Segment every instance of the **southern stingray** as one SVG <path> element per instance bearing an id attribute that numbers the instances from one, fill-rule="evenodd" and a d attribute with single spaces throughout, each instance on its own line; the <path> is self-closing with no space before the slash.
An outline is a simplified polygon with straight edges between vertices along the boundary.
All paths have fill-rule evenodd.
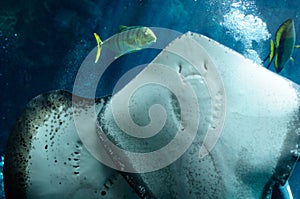
<path id="1" fill-rule="evenodd" d="M 53 91 L 34 98 L 26 107 L 23 113 L 16 122 L 10 136 L 6 152 L 4 172 L 5 188 L 7 198 L 163 198 L 270 198 L 273 186 L 277 184 L 284 185 L 298 160 L 299 136 L 299 86 L 279 76 L 256 64 L 230 49 L 202 35 L 189 32 L 173 40 L 150 64 L 122 89 L 113 96 L 93 100 L 75 96 L 66 91 Z"/>

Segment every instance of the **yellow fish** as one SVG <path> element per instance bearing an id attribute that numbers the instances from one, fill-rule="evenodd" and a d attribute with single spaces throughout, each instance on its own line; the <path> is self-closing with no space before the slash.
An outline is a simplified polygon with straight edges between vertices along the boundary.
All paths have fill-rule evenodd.
<path id="1" fill-rule="evenodd" d="M 97 49 L 98 47 L 95 61 L 95 63 L 97 63 L 100 57 L 101 49 L 102 42 L 98 34 L 96 33 L 94 33 L 94 35 L 96 39 L 97 45 Z"/>
<path id="2" fill-rule="evenodd" d="M 150 28 L 146 27 L 133 26 L 133 27 L 120 26 L 120 28 L 121 32 L 112 36 L 106 40 L 102 42 L 100 38 L 97 33 L 94 33 L 97 43 L 97 48 L 98 48 L 96 56 L 95 63 L 97 63 L 100 57 L 102 45 L 112 50 L 115 56 L 114 58 L 116 59 L 121 56 L 125 54 L 140 50 L 148 47 L 154 43 L 155 43 L 157 39 L 156 36 Z"/>
<path id="3" fill-rule="evenodd" d="M 275 43 L 271 38 L 270 43 L 270 54 L 265 58 L 263 62 L 265 62 L 269 57 L 269 62 L 267 66 L 267 68 L 269 68 L 272 61 L 274 60 L 274 66 L 277 73 L 281 72 L 281 71 L 289 60 L 293 60 L 292 57 L 293 52 L 294 48 L 299 48 L 299 46 L 295 45 L 296 35 L 295 31 L 294 22 L 292 19 L 288 19 L 282 24 L 281 24 L 276 33 Z"/>

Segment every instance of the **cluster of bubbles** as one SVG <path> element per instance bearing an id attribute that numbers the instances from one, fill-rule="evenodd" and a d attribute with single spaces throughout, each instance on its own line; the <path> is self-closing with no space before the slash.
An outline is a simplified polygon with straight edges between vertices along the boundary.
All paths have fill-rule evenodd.
<path id="1" fill-rule="evenodd" d="M 300 156 L 300 147 L 297 143 L 295 148 L 296 149 L 294 149 L 290 151 L 295 157 L 299 158 Z M 297 133 L 298 135 L 298 132 Z"/>
<path id="2" fill-rule="evenodd" d="M 246 2 L 233 2 L 230 7 L 229 11 L 224 15 L 223 21 L 220 25 L 226 28 L 230 34 L 234 37 L 235 40 L 242 43 L 245 49 L 245 56 L 249 58 L 258 63 L 262 62 L 261 61 L 256 51 L 253 50 L 253 42 L 260 43 L 267 40 L 271 37 L 266 24 L 260 17 L 253 14 L 253 13 L 257 12 L 255 4 L 250 2 L 244 3 Z"/>
<path id="3" fill-rule="evenodd" d="M 6 51 L 7 53 L 7 48 L 11 45 L 11 41 L 9 40 L 14 39 L 19 35 L 16 33 L 15 32 L 12 36 L 12 38 L 6 37 L 4 35 L 2 31 L 0 29 L 0 38 L 2 51 L 3 49 L 5 53 Z"/>

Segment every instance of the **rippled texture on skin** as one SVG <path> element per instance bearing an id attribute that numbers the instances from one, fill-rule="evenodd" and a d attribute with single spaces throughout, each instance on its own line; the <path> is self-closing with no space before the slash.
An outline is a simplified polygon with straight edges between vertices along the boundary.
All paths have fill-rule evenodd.
<path id="1" fill-rule="evenodd" d="M 77 97 L 73 98 L 76 103 L 76 107 L 72 107 L 72 96 L 70 92 L 60 90 L 47 93 L 38 96 L 29 102 L 24 111 L 15 124 L 9 139 L 5 160 L 4 175 L 6 195 L 8 199 L 23 198 L 29 198 L 33 199 L 38 198 L 94 198 L 133 198 L 137 197 L 136 195 L 118 172 L 103 165 L 92 156 L 90 154 L 82 143 L 77 133 L 73 120 L 73 110 L 80 112 L 85 112 L 93 104 L 93 100 Z M 96 110 L 100 109 L 108 98 L 95 99 Z M 93 133 L 91 130 L 87 133 Z"/>

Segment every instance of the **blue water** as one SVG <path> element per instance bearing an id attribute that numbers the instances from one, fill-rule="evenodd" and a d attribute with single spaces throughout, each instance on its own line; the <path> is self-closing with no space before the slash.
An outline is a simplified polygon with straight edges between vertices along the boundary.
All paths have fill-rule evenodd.
<path id="1" fill-rule="evenodd" d="M 71 90 L 78 69 L 82 61 L 92 48 L 96 45 L 92 33 L 97 32 L 104 40 L 118 31 L 118 25 L 138 25 L 168 28 L 182 32 L 191 31 L 203 34 L 243 54 L 256 62 L 260 62 L 268 53 L 268 40 L 273 37 L 279 25 L 288 18 L 295 19 L 296 34 L 300 36 L 300 1 L 294 0 L 245 0 L 241 1 L 233 0 L 189 0 L 185 1 L 177 0 L 150 1 L 142 0 L 83 0 L 37 1 L 39 0 L 23 1 L 17 0 L 7 1 L 1 0 L 0 5 L 0 85 L 1 89 L 0 98 L 0 155 L 4 155 L 7 138 L 10 130 L 15 120 L 27 102 L 38 94 L 55 89 L 64 89 Z M 281 74 L 295 82 L 300 84 L 300 49 L 294 51 L 295 63 L 289 62 Z M 291 187 L 299 192 L 298 180 L 300 168 L 296 168 L 295 174 L 290 181 Z M 129 68 L 117 69 L 110 71 L 110 79 L 117 79 Z M 112 91 L 113 86 L 105 84 L 104 89 L 98 89 L 97 96 L 106 95 Z M 4 198 L 3 191 L 0 195 Z M 298 194 L 295 198 L 300 198 Z"/>
<path id="2" fill-rule="evenodd" d="M 5 198 L 3 193 L 4 193 L 3 177 L 2 170 L 3 170 L 4 162 L 4 157 L 2 156 L 0 156 L 0 194 L 1 192 L 0 198 L 2 198 L 0 199 Z"/>

